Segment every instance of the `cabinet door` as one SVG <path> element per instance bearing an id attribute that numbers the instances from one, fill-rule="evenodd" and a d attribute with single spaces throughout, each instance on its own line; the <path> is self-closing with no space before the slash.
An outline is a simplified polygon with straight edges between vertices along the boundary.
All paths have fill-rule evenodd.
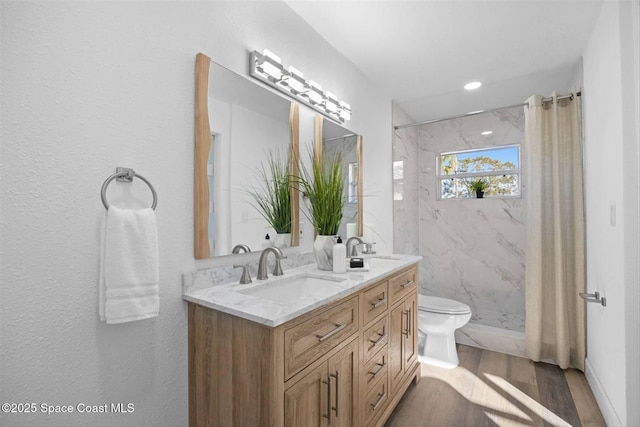
<path id="1" fill-rule="evenodd" d="M 359 361 L 358 340 L 356 339 L 328 360 L 329 387 L 331 388 L 330 399 L 331 397 L 330 406 L 331 415 L 328 421 L 331 427 L 350 426 L 360 425 L 357 418 L 359 394 L 358 389 L 359 379 L 358 375 L 359 369 Z"/>
<path id="2" fill-rule="evenodd" d="M 403 335 L 403 372 L 405 372 L 413 365 L 417 358 L 418 333 L 417 326 L 417 297 L 415 294 L 410 297 L 403 303 L 404 309 L 408 312 L 406 321 L 408 322 L 407 329 L 407 334 Z"/>
<path id="3" fill-rule="evenodd" d="M 407 325 L 406 321 L 407 317 L 406 307 L 402 304 L 392 310 L 390 314 L 389 356 L 388 373 L 392 392 L 403 376 L 403 344 L 407 329 Z"/>
<path id="4" fill-rule="evenodd" d="M 290 427 L 306 426 L 313 427 L 321 426 L 326 427 L 328 419 L 328 401 L 329 385 L 327 381 L 327 365 L 323 364 L 303 377 L 294 385 L 285 391 L 285 419 L 284 425 Z"/>
<path id="5" fill-rule="evenodd" d="M 418 333 L 417 330 L 417 296 L 413 294 L 401 302 L 400 305 L 391 311 L 390 324 L 389 353 L 389 368 L 390 388 L 392 392 L 403 377 L 405 373 L 415 362 L 417 358 Z"/>

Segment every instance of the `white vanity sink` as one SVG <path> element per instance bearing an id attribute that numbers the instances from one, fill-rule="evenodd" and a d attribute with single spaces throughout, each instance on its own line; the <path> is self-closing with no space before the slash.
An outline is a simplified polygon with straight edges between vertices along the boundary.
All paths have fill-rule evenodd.
<path id="1" fill-rule="evenodd" d="M 275 327 L 319 307 L 347 296 L 376 281 L 383 275 L 387 275 L 420 261 L 421 257 L 410 255 L 384 254 L 368 254 L 363 256 L 369 268 L 360 270 L 352 269 L 344 274 L 318 270 L 315 264 L 309 264 L 285 271 L 283 276 L 271 276 L 266 280 L 256 280 L 250 284 L 238 284 L 236 278 L 233 282 L 186 291 L 183 297 L 187 301 L 262 324 Z M 203 274 L 202 278 L 208 281 L 215 275 Z"/>
<path id="2" fill-rule="evenodd" d="M 369 255 L 371 256 L 366 256 L 365 260 L 369 265 L 370 268 L 375 269 L 389 268 L 394 266 L 399 263 L 402 258 L 398 256 L 390 255 Z"/>
<path id="3" fill-rule="evenodd" d="M 332 277 L 307 274 L 304 274 L 285 278 L 273 279 L 264 283 L 258 284 L 252 287 L 238 292 L 245 295 L 249 295 L 260 298 L 276 302 L 288 304 L 305 299 L 313 298 L 314 299 L 325 297 L 343 289 L 344 287 L 345 278 Z"/>

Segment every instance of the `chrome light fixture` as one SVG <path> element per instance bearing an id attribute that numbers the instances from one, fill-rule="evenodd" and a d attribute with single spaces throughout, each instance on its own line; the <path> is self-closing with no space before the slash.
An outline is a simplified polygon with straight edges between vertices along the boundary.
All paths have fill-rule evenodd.
<path id="1" fill-rule="evenodd" d="M 262 54 L 256 51 L 250 53 L 250 75 L 255 78 L 319 112 L 339 122 L 344 122 L 351 119 L 351 108 L 349 104 L 340 100 L 331 92 L 324 92 L 319 84 L 312 80 L 306 81 L 302 72 L 291 66 L 285 69 L 280 58 L 268 49 L 264 49 Z"/>
<path id="2" fill-rule="evenodd" d="M 289 66 L 289 77 L 285 80 L 283 80 L 283 84 L 289 87 L 290 91 L 295 95 L 304 93 L 306 85 L 303 75 L 300 71 L 296 69 L 292 66 Z"/>
<path id="3" fill-rule="evenodd" d="M 283 67 L 281 63 L 281 59 L 270 51 L 266 49 L 264 51 L 263 59 L 258 66 L 260 70 L 267 78 L 276 82 L 280 81 L 282 79 L 283 71 Z"/>
<path id="4" fill-rule="evenodd" d="M 306 93 L 309 100 L 313 105 L 318 105 L 322 104 L 323 100 L 323 96 L 324 94 L 322 90 L 321 86 L 311 79 L 308 83 L 308 90 Z"/>
<path id="5" fill-rule="evenodd" d="M 325 105 L 325 109 L 330 113 L 335 114 L 338 112 L 338 100 L 336 96 L 332 93 L 328 91 L 326 93 Z"/>

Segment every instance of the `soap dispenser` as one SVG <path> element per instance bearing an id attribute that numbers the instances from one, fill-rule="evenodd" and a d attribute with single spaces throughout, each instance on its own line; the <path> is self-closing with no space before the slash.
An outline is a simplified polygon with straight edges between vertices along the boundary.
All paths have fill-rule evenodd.
<path id="1" fill-rule="evenodd" d="M 341 236 L 337 236 L 337 240 L 335 245 L 333 247 L 333 273 L 346 273 L 346 245 L 342 243 Z"/>
<path id="2" fill-rule="evenodd" d="M 270 237 L 268 233 L 267 233 L 262 243 L 262 249 L 263 249 L 274 246 L 273 245 L 273 243 L 270 239 Z"/>

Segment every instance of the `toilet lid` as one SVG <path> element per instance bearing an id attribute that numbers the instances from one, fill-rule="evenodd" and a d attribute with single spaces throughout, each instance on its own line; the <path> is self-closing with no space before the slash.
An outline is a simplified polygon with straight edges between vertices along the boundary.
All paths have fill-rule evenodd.
<path id="1" fill-rule="evenodd" d="M 467 305 L 458 301 L 445 298 L 430 296 L 418 295 L 419 301 L 418 300 L 419 309 L 425 311 L 436 313 L 449 314 L 466 314 L 471 312 L 470 307 Z"/>

